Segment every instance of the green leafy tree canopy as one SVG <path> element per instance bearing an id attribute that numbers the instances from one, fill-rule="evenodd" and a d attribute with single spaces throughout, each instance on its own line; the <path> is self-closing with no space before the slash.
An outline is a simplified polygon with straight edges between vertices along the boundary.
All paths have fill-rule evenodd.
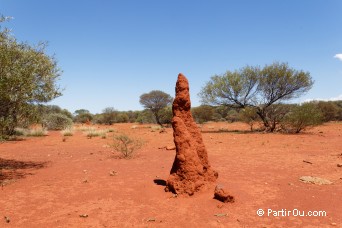
<path id="1" fill-rule="evenodd" d="M 156 119 L 157 123 L 162 126 L 162 110 L 172 103 L 173 99 L 170 95 L 162 91 L 158 90 L 154 90 L 150 92 L 142 94 L 140 97 L 140 103 L 145 109 L 149 109 L 153 114 Z"/>
<path id="2" fill-rule="evenodd" d="M 265 127 L 269 131 L 273 131 L 275 126 L 271 124 L 267 116 L 268 111 L 273 104 L 283 102 L 298 97 L 308 91 L 314 83 L 309 73 L 301 70 L 296 70 L 292 68 L 286 63 L 280 63 L 276 62 L 263 68 L 247 66 L 239 70 L 233 72 L 229 71 L 221 75 L 212 76 L 210 81 L 206 83 L 199 94 L 204 104 L 225 105 L 233 108 L 242 109 L 248 107 L 254 108 L 256 112 L 263 122 Z"/>
<path id="3" fill-rule="evenodd" d="M 36 46 L 32 46 L 26 43 L 17 41 L 11 34 L 7 28 L 0 27 L 0 134 L 5 135 L 13 135 L 14 129 L 17 125 L 20 118 L 24 118 L 32 112 L 31 108 L 33 104 L 37 104 L 47 102 L 61 95 L 61 92 L 56 82 L 61 72 L 54 58 L 46 54 L 46 43 L 40 43 Z M 0 25 L 8 19 L 4 17 L 0 17 Z"/>

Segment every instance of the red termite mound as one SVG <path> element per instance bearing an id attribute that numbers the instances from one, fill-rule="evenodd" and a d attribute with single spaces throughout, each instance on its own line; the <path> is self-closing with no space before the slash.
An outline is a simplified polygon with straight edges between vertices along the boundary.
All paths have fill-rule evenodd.
<path id="1" fill-rule="evenodd" d="M 208 161 L 208 157 L 206 149 L 202 139 L 201 133 L 191 114 L 191 104 L 189 92 L 189 85 L 188 81 L 184 75 L 180 74 L 179 73 L 176 85 L 176 97 L 173 103 L 173 108 L 172 106 L 173 114 L 172 125 L 174 133 L 174 142 L 176 146 L 176 155 L 166 186 L 165 190 L 173 192 L 177 194 L 185 194 L 192 195 L 204 187 L 209 183 L 215 182 L 219 174 L 211 168 Z"/>

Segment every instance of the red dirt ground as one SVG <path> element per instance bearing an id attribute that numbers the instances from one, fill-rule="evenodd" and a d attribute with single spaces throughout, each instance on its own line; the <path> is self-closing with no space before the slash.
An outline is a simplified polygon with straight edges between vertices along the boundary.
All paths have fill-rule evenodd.
<path id="1" fill-rule="evenodd" d="M 49 136 L 37 138 L 28 138 L 22 141 L 0 143 L 0 167 L 2 171 L 0 178 L 0 227 L 186 227 L 342 227 L 342 168 L 336 165 L 342 163 L 342 123 L 330 123 L 314 128 L 306 133 L 294 135 L 254 133 L 244 133 L 236 130 L 248 130 L 244 124 L 208 123 L 202 126 L 202 136 L 208 151 L 210 164 L 219 174 L 218 182 L 235 197 L 235 202 L 226 204 L 213 199 L 215 184 L 210 190 L 198 193 L 191 197 L 181 196 L 177 197 L 164 191 L 163 180 L 167 180 L 176 151 L 158 148 L 173 145 L 172 128 L 167 129 L 165 134 L 154 131 L 147 125 L 140 125 L 136 128 L 130 128 L 135 124 L 119 124 L 111 126 L 116 132 L 122 132 L 144 140 L 145 144 L 138 152 L 136 157 L 130 160 L 118 159 L 114 150 L 106 145 L 112 141 L 110 132 L 105 140 L 99 137 L 88 139 L 82 132 L 78 131 L 64 142 L 60 132 L 49 132 Z M 301 214 L 311 211 L 326 211 L 326 216 L 319 217 L 299 216 L 267 216 L 267 209 L 290 211 L 297 208 Z M 334 183 L 330 185 L 316 185 L 299 182 L 300 176 L 315 176 L 325 178 Z M 256 213 L 259 208 L 265 210 L 265 216 L 259 217 Z M 113 170 L 117 175 L 111 176 Z"/>

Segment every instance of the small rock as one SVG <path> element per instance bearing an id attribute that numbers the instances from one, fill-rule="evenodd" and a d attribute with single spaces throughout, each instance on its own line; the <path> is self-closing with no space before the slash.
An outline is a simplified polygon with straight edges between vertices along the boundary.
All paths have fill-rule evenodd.
<path id="1" fill-rule="evenodd" d="M 88 216 L 88 214 L 82 214 L 78 216 L 82 218 L 87 218 Z"/>
<path id="2" fill-rule="evenodd" d="M 331 225 L 333 226 L 337 226 L 337 223 L 332 222 Z"/>
<path id="3" fill-rule="evenodd" d="M 225 213 L 218 213 L 220 214 L 216 214 L 213 216 L 220 217 L 224 217 L 229 215 Z"/>
<path id="4" fill-rule="evenodd" d="M 147 222 L 155 222 L 157 220 L 154 218 L 149 218 L 148 217 Z"/>
<path id="5" fill-rule="evenodd" d="M 336 165 L 338 166 L 336 167 L 340 167 L 341 168 L 342 167 L 342 163 L 340 163 Z"/>
<path id="6" fill-rule="evenodd" d="M 116 176 L 117 174 L 117 172 L 113 170 L 109 172 L 109 175 L 112 176 Z"/>
<path id="7" fill-rule="evenodd" d="M 172 146 L 166 146 L 166 150 L 175 150 L 176 148 L 174 145 Z"/>
<path id="8" fill-rule="evenodd" d="M 226 203 L 230 202 L 234 202 L 235 201 L 234 197 L 225 192 L 225 191 L 222 186 L 218 185 L 217 185 L 215 189 L 214 195 L 214 199 L 216 199 L 222 202 Z"/>
<path id="9" fill-rule="evenodd" d="M 10 223 L 10 218 L 6 216 L 4 216 L 4 218 L 6 222 L 6 223 Z"/>
<path id="10" fill-rule="evenodd" d="M 305 160 L 303 160 L 304 163 L 313 164 L 312 162 Z"/>

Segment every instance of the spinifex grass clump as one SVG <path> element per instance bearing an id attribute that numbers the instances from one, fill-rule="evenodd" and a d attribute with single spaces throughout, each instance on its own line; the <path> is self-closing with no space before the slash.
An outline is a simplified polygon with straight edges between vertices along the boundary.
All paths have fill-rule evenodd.
<path id="1" fill-rule="evenodd" d="M 61 134 L 64 136 L 73 136 L 74 132 L 74 129 L 71 127 L 67 127 L 69 128 L 65 128 L 65 129 L 61 131 Z"/>
<path id="2" fill-rule="evenodd" d="M 48 132 L 46 129 L 40 128 L 36 128 L 38 129 L 30 129 L 27 135 L 27 136 L 31 136 L 36 137 L 46 136 Z"/>
<path id="3" fill-rule="evenodd" d="M 99 136 L 104 139 L 106 138 L 106 133 L 110 132 L 106 129 L 101 130 L 91 129 L 85 132 L 85 133 L 88 138 L 96 137 L 100 137 Z"/>
<path id="4" fill-rule="evenodd" d="M 91 130 L 95 130 L 97 129 L 93 126 L 80 126 L 76 128 L 78 129 L 77 130 L 84 132 L 93 131 Z"/>
<path id="5" fill-rule="evenodd" d="M 114 141 L 112 145 L 113 148 L 117 151 L 121 153 L 122 157 L 128 159 L 133 157 L 136 151 L 142 147 L 143 143 L 142 141 L 138 139 L 134 139 L 129 136 L 124 134 L 119 134 L 121 135 L 114 136 Z"/>
<path id="6" fill-rule="evenodd" d="M 34 137 L 38 137 L 45 136 L 49 133 L 48 132 L 46 129 L 42 128 L 24 129 L 26 128 L 16 128 L 15 131 L 15 135 L 17 136 Z"/>

